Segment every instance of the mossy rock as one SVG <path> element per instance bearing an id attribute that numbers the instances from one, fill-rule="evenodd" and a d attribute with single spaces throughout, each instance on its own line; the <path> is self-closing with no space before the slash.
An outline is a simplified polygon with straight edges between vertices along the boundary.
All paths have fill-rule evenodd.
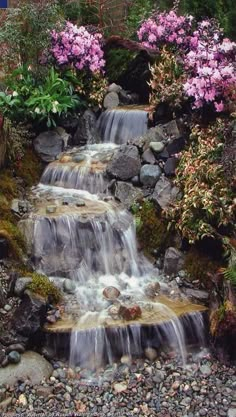
<path id="1" fill-rule="evenodd" d="M 32 277 L 32 282 L 27 286 L 30 291 L 42 297 L 47 299 L 51 303 L 56 304 L 61 300 L 62 296 L 61 292 L 59 290 L 49 279 L 49 278 L 43 275 L 36 273 L 29 273 L 26 275 Z"/>
<path id="2" fill-rule="evenodd" d="M 4 170 L 0 172 L 0 190 L 2 195 L 8 200 L 10 200 L 18 196 L 17 188 L 17 185 L 15 179 L 14 179 L 11 171 L 9 170 Z"/>
<path id="3" fill-rule="evenodd" d="M 141 247 L 146 255 L 153 255 L 155 251 L 159 252 L 163 252 L 170 244 L 171 240 L 171 236 L 168 230 L 168 224 L 165 219 L 162 218 L 160 213 L 158 212 L 153 203 L 147 200 L 148 201 L 143 201 L 140 205 L 133 209 L 136 218 L 137 232 L 137 237 Z"/>
<path id="4" fill-rule="evenodd" d="M 23 236 L 17 226 L 12 223 L 12 222 L 5 220 L 0 220 L 0 237 L 5 238 L 8 242 L 10 250 L 11 256 L 15 259 L 20 260 L 22 259 L 25 248 L 25 244 Z"/>
<path id="5" fill-rule="evenodd" d="M 26 187 L 31 187 L 39 182 L 43 169 L 43 164 L 33 150 L 34 149 L 28 148 L 24 156 L 21 160 L 14 164 L 14 168 L 16 175 L 17 176 L 23 179 L 24 183 Z"/>
<path id="6" fill-rule="evenodd" d="M 216 337 L 220 337 L 224 336 L 227 332 L 234 334 L 236 329 L 236 307 L 229 301 L 225 301 L 218 309 L 213 311 L 210 316 L 210 332 L 212 336 Z"/>
<path id="7" fill-rule="evenodd" d="M 196 248 L 191 248 L 189 252 L 185 255 L 185 261 L 183 269 L 186 271 L 190 280 L 198 280 L 206 284 L 210 281 L 209 274 L 214 274 L 221 266 L 220 262 L 204 254 Z"/>

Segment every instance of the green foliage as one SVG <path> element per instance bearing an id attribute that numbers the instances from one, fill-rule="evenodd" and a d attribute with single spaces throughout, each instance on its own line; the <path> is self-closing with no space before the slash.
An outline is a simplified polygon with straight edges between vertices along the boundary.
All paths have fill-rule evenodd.
<path id="1" fill-rule="evenodd" d="M 0 237 L 5 238 L 8 242 L 11 254 L 14 259 L 21 260 L 23 256 L 25 245 L 24 239 L 19 229 L 11 222 L 7 220 L 0 220 Z"/>
<path id="2" fill-rule="evenodd" d="M 223 269 L 223 274 L 225 278 L 226 279 L 230 281 L 231 281 L 231 282 L 235 287 L 236 285 L 236 264 L 235 264 L 233 265 L 232 265 L 227 268 Z"/>
<path id="3" fill-rule="evenodd" d="M 37 273 L 33 273 L 31 274 L 27 274 L 27 276 L 31 276 L 32 278 L 32 282 L 28 285 L 28 289 L 34 293 L 39 295 L 46 299 L 50 296 L 52 302 L 56 304 L 60 301 L 62 296 L 60 291 L 59 290 L 49 279 L 49 278 L 43 275 Z"/>
<path id="4" fill-rule="evenodd" d="M 142 21 L 151 15 L 152 11 L 158 7 L 159 6 L 159 2 L 154 0 L 145 0 L 147 1 L 139 0 L 134 0 L 129 3 L 129 6 L 128 11 L 125 23 L 126 27 L 125 35 L 128 37 L 132 38 L 136 38 L 136 32 L 138 27 Z"/>
<path id="5" fill-rule="evenodd" d="M 126 71 L 130 62 L 136 57 L 137 53 L 128 50 L 122 49 L 110 49 L 107 54 L 106 57 L 106 65 L 105 69 L 106 71 L 106 75 L 109 81 L 110 82 L 114 82 L 118 80 L 122 73 Z"/>
<path id="6" fill-rule="evenodd" d="M 35 79 L 33 74 L 25 66 L 13 72 L 14 81 L 10 80 L 9 84 L 13 92 L 12 94 L 0 93 L 0 108 L 2 113 L 14 121 L 36 121 L 36 123 L 46 123 L 49 128 L 57 125 L 58 118 L 70 110 L 74 110 L 80 103 L 79 97 L 74 94 L 73 88 L 70 82 L 61 78 L 54 68 L 51 68 L 45 79 L 40 82 Z"/>
<path id="7" fill-rule="evenodd" d="M 137 236 L 140 243 L 144 251 L 148 255 L 153 255 L 154 251 L 162 251 L 167 247 L 170 240 L 170 234 L 167 230 L 167 222 L 160 215 L 157 211 L 153 203 L 147 200 L 146 200 L 139 204 L 135 203 L 132 207 L 131 210 L 135 216 L 136 226 L 137 224 Z"/>
<path id="8" fill-rule="evenodd" d="M 36 72 L 39 68 L 39 63 L 42 52 L 48 47 L 50 39 L 50 32 L 62 19 L 58 5 L 56 0 L 47 1 L 43 0 L 36 2 L 21 0 L 17 8 L 11 8 L 7 9 L 6 19 L 2 22 L 0 30 L 1 60 L 6 72 L 8 72 L 9 68 L 18 66 L 16 64 L 31 64 Z"/>
<path id="9" fill-rule="evenodd" d="M 59 0 L 59 5 L 63 13 L 65 20 L 70 21 L 73 23 L 75 23 L 79 21 L 80 18 L 81 20 L 81 2 L 77 1 L 70 1 L 69 3 L 64 0 Z"/>
<path id="10" fill-rule="evenodd" d="M 25 152 L 25 148 L 31 143 L 32 135 L 27 128 L 27 127 L 21 124 L 15 125 L 10 119 L 5 118 L 4 123 L 4 131 L 6 143 L 6 148 L 7 164 L 12 164 L 21 160 L 24 156 Z"/>
<path id="11" fill-rule="evenodd" d="M 175 228 L 181 232 L 182 236 L 188 239 L 190 243 L 203 239 L 205 236 L 223 238 L 220 231 L 231 233 L 234 229 L 234 217 L 233 194 L 225 177 L 221 161 L 221 157 L 224 146 L 224 137 L 226 134 L 226 127 L 223 121 L 217 120 L 213 125 L 207 128 L 201 128 L 198 126 L 193 126 L 190 138 L 191 142 L 189 148 L 182 153 L 179 165 L 176 172 L 176 182 L 183 192 L 183 198 L 166 211 L 167 217 Z"/>

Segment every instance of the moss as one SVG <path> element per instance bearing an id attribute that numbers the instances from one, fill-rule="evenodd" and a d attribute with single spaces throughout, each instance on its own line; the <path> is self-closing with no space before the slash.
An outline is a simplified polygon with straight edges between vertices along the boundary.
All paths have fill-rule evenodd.
<path id="1" fill-rule="evenodd" d="M 61 300 L 62 296 L 60 291 L 59 290 L 46 276 L 38 274 L 39 273 L 28 273 L 27 276 L 31 276 L 32 277 L 32 281 L 28 286 L 29 290 L 36 294 L 48 299 L 50 296 L 50 301 L 53 303 L 57 303 Z"/>
<path id="2" fill-rule="evenodd" d="M 11 211 L 11 206 L 9 202 L 5 197 L 5 196 L 0 193 L 0 206 L 1 220 L 5 220 L 9 221 L 13 223 L 15 222 L 15 219 L 13 214 Z"/>
<path id="3" fill-rule="evenodd" d="M 184 268 L 188 274 L 190 278 L 190 280 L 199 280 L 202 282 L 207 283 L 205 282 L 209 280 L 209 274 L 213 274 L 219 269 L 220 265 L 220 263 L 206 255 L 201 253 L 202 252 L 196 249 L 197 248 L 192 248 L 187 254 L 185 258 Z"/>
<path id="4" fill-rule="evenodd" d="M 1 237 L 5 238 L 8 242 L 10 250 L 11 256 L 15 259 L 19 260 L 22 259 L 25 247 L 25 244 L 23 236 L 17 226 L 12 223 L 12 222 L 5 220 L 0 220 L 0 237 Z"/>
<path id="5" fill-rule="evenodd" d="M 161 216 L 158 212 L 153 203 L 148 201 L 144 201 L 139 208 L 135 207 L 136 208 L 132 211 L 136 211 L 135 215 L 136 219 L 137 231 L 137 236 L 140 244 L 146 255 L 153 255 L 154 251 L 164 251 L 170 241 L 170 233 L 167 228 L 167 222 Z"/>
<path id="6" fill-rule="evenodd" d="M 0 190 L 2 195 L 9 200 L 12 199 L 17 196 L 18 192 L 17 191 L 17 185 L 15 179 L 14 179 L 11 171 L 9 170 L 4 170 L 0 172 Z"/>
<path id="7" fill-rule="evenodd" d="M 223 336 L 227 333 L 229 333 L 234 334 L 236 330 L 236 309 L 234 305 L 229 301 L 225 301 L 218 309 L 213 311 L 210 316 L 210 329 L 211 335 L 215 337 L 219 337 Z"/>
<path id="8" fill-rule="evenodd" d="M 14 164 L 14 166 L 15 172 L 18 177 L 22 178 L 24 182 L 26 187 L 30 187 L 38 183 L 41 176 L 43 170 L 43 166 L 41 161 L 40 160 L 31 148 L 28 148 L 25 153 L 25 154 L 22 159 Z"/>

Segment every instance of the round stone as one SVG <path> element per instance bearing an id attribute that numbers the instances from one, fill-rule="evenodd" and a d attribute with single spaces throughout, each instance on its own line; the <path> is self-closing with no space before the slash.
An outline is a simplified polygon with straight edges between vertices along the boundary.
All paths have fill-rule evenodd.
<path id="1" fill-rule="evenodd" d="M 11 351 L 8 355 L 8 359 L 10 363 L 16 364 L 20 362 L 21 358 L 21 356 L 19 352 L 15 351 Z"/>
<path id="2" fill-rule="evenodd" d="M 118 298 L 120 294 L 120 291 L 116 288 L 112 286 L 108 287 L 106 287 L 103 291 L 103 296 L 108 300 L 114 300 Z"/>
<path id="3" fill-rule="evenodd" d="M 162 142 L 151 142 L 150 145 L 149 144 L 151 150 L 157 153 L 158 153 L 162 152 L 165 146 Z"/>

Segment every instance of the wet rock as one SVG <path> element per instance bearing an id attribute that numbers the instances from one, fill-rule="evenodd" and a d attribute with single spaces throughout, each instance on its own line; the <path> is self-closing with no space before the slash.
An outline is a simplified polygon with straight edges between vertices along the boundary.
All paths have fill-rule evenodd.
<path id="1" fill-rule="evenodd" d="M 57 206 L 55 205 L 50 205 L 46 207 L 46 213 L 48 214 L 52 214 L 56 212 L 57 210 Z"/>
<path id="2" fill-rule="evenodd" d="M 140 200 L 143 196 L 142 191 L 131 184 L 126 182 L 122 182 L 118 181 L 115 185 L 115 198 L 121 202 L 128 208 L 130 208 L 135 201 Z"/>
<path id="3" fill-rule="evenodd" d="M 113 178 L 116 178 L 124 181 L 130 179 L 135 176 L 138 175 L 141 167 L 141 161 L 139 155 L 138 150 L 135 146 L 129 145 L 123 145 L 114 155 L 112 160 L 109 163 L 107 167 L 107 174 Z"/>
<path id="4" fill-rule="evenodd" d="M 171 247 L 166 250 L 164 260 L 164 273 L 167 275 L 171 275 L 176 274 L 183 268 L 184 262 L 184 256 L 182 252 L 181 252 L 177 249 L 173 247 Z"/>
<path id="5" fill-rule="evenodd" d="M 23 235 L 25 240 L 27 252 L 28 255 L 31 256 L 33 252 L 34 232 L 35 221 L 33 219 L 29 218 L 25 219 L 23 219 L 18 222 L 18 227 L 21 232 Z"/>
<path id="6" fill-rule="evenodd" d="M 28 403 L 27 400 L 26 396 L 23 394 L 21 394 L 18 399 L 18 404 L 22 406 L 22 407 L 26 407 Z"/>
<path id="7" fill-rule="evenodd" d="M 163 176 L 162 176 L 156 184 L 154 191 L 151 197 L 152 200 L 159 205 L 161 209 L 164 209 L 168 207 L 170 203 L 174 201 L 177 197 L 179 193 L 179 189 L 171 184 L 171 183 L 168 179 Z"/>
<path id="8" fill-rule="evenodd" d="M 28 212 L 30 208 L 30 206 L 29 202 L 25 200 L 13 199 L 11 205 L 11 211 L 12 211 L 19 216 L 21 216 Z"/>
<path id="9" fill-rule="evenodd" d="M 148 348 L 145 348 L 144 352 L 147 359 L 151 361 L 154 361 L 156 358 L 157 360 L 158 354 L 156 350 L 156 349 L 150 347 L 146 347 Z"/>
<path id="10" fill-rule="evenodd" d="M 23 345 L 19 343 L 17 344 L 13 344 L 9 346 L 6 348 L 6 352 L 9 353 L 13 351 L 20 352 L 18 353 L 23 353 L 25 352 L 25 348 L 24 345 Z"/>
<path id="11" fill-rule="evenodd" d="M 154 187 L 156 183 L 160 177 L 162 173 L 161 168 L 157 165 L 148 165 L 148 164 L 142 166 L 140 172 L 140 181 L 143 185 L 144 186 L 150 187 Z"/>
<path id="12" fill-rule="evenodd" d="M 164 150 L 165 144 L 162 142 L 151 142 L 149 146 L 150 146 L 150 148 L 153 152 L 158 153 L 162 152 Z"/>
<path id="13" fill-rule="evenodd" d="M 207 376 L 211 375 L 212 371 L 211 372 L 211 367 L 207 365 L 203 365 L 200 367 L 200 371 L 202 375 Z"/>
<path id="14" fill-rule="evenodd" d="M 146 163 L 151 164 L 155 164 L 156 160 L 156 159 L 151 149 L 146 149 L 144 153 L 142 155 L 142 160 Z"/>
<path id="15" fill-rule="evenodd" d="M 26 289 L 27 289 L 27 286 L 32 282 L 32 278 L 30 277 L 21 277 L 17 279 L 15 284 L 14 293 L 17 297 L 21 297 Z"/>
<path id="16" fill-rule="evenodd" d="M 40 384 L 44 378 L 49 378 L 52 373 L 53 369 L 52 367 L 42 356 L 35 352 L 28 351 L 24 353 L 21 357 L 21 361 L 17 364 L 11 364 L 4 368 L 0 368 L 0 380 L 2 385 L 7 384 L 11 386 L 15 384 L 19 381 L 23 381 L 27 379 L 34 385 Z"/>
<path id="17" fill-rule="evenodd" d="M 145 295 L 146 295 L 150 298 L 155 298 L 158 294 L 160 291 L 160 287 L 161 289 L 159 282 L 151 282 L 153 283 L 149 283 L 145 289 Z"/>
<path id="18" fill-rule="evenodd" d="M 141 185 L 140 182 L 139 176 L 136 176 L 132 178 L 131 181 L 133 186 L 137 187 Z"/>
<path id="19" fill-rule="evenodd" d="M 74 155 L 72 159 L 73 162 L 79 163 L 85 160 L 86 156 L 85 158 L 85 155 L 81 154 L 76 154 L 78 155 Z"/>
<path id="20" fill-rule="evenodd" d="M 168 158 L 166 162 L 164 167 L 164 171 L 166 176 L 173 176 L 175 175 L 175 171 L 178 165 L 179 160 L 177 158 L 173 157 L 169 158 Z"/>
<path id="21" fill-rule="evenodd" d="M 112 109 L 118 107 L 119 103 L 119 97 L 117 93 L 117 92 L 112 91 L 114 92 L 109 92 L 105 97 L 103 103 L 103 107 L 106 109 Z"/>
<path id="22" fill-rule="evenodd" d="M 208 300 L 209 298 L 209 294 L 207 291 L 194 289 L 190 288 L 185 288 L 184 291 L 185 295 L 190 299 L 196 302 L 205 304 Z"/>
<path id="23" fill-rule="evenodd" d="M 46 131 L 37 136 L 33 143 L 35 151 L 36 151 L 44 163 L 45 162 L 51 162 L 55 160 L 59 154 L 63 151 L 64 147 L 64 141 L 63 139 L 57 132 L 53 131 Z"/>
<path id="24" fill-rule="evenodd" d="M 134 320 L 141 317 L 142 315 L 142 311 L 140 307 L 141 306 L 135 305 L 131 307 L 129 307 L 121 306 L 119 310 L 119 316 L 128 321 L 133 320 Z"/>
<path id="25" fill-rule="evenodd" d="M 70 294 L 74 294 L 76 290 L 76 286 L 74 282 L 73 281 L 69 279 L 65 279 L 63 283 L 63 288 L 66 293 Z"/>
<path id="26" fill-rule="evenodd" d="M 97 119 L 95 113 L 91 110 L 90 109 L 85 111 L 83 115 L 79 118 L 79 121 L 77 129 L 75 134 L 72 139 L 73 146 L 74 145 L 84 145 L 87 143 L 91 144 L 100 142 L 100 136 L 97 129 L 96 125 Z"/>
<path id="27" fill-rule="evenodd" d="M 8 359 L 9 363 L 15 364 L 19 363 L 21 359 L 21 354 L 20 356 L 19 352 L 15 351 L 11 351 L 8 355 Z"/>
<path id="28" fill-rule="evenodd" d="M 106 287 L 103 291 L 103 296 L 108 300 L 113 300 L 117 299 L 120 295 L 120 291 L 116 288 L 112 286 L 108 287 Z"/>

